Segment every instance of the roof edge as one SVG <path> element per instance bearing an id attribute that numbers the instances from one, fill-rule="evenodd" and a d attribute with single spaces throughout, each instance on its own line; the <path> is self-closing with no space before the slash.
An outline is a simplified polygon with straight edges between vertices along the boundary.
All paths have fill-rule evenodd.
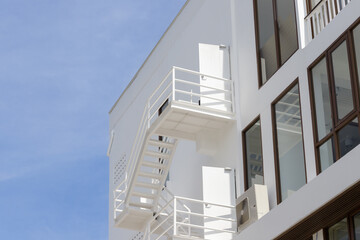
<path id="1" fill-rule="evenodd" d="M 109 112 L 110 115 L 112 112 L 115 108 L 122 97 L 128 89 L 132 84 L 137 77 L 139 73 L 152 55 L 169 30 L 173 25 L 176 21 L 177 19 L 191 0 L 187 0 L 182 7 L 178 13 L 167 28 L 155 46 L 151 51 L 150 53 L 144 61 L 143 63 L 133 77 L 121 94 L 120 97 L 119 97 L 111 108 Z"/>

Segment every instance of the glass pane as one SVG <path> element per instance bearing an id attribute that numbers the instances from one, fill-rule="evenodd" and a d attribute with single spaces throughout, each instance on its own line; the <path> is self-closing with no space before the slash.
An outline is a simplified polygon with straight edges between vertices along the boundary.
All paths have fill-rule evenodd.
<path id="1" fill-rule="evenodd" d="M 332 138 L 331 138 L 322 145 L 319 148 L 320 162 L 320 166 L 321 172 L 323 171 L 335 162 L 334 151 L 333 142 Z"/>
<path id="2" fill-rule="evenodd" d="M 355 237 L 355 240 L 360 240 L 360 213 L 354 216 L 354 228 L 355 234 L 354 232 Z"/>
<path id="3" fill-rule="evenodd" d="M 296 22 L 295 11 L 295 5 L 293 0 L 277 0 L 277 14 L 279 37 L 280 43 L 281 61 L 281 65 L 298 49 L 297 38 Z"/>
<path id="4" fill-rule="evenodd" d="M 306 183 L 305 175 L 304 156 L 303 150 L 302 131 L 301 120 L 298 85 L 296 85 L 275 105 L 276 117 L 278 157 L 280 176 L 281 195 L 283 200 L 301 187 Z"/>
<path id="5" fill-rule="evenodd" d="M 338 133 L 340 152 L 340 157 L 344 156 L 344 155 L 350 151 L 358 145 L 360 141 L 360 137 L 358 125 L 358 119 L 356 118 L 351 122 L 340 130 Z"/>
<path id="6" fill-rule="evenodd" d="M 360 23 L 353 31 L 354 42 L 355 48 L 355 53 L 357 65 L 357 71 L 358 75 L 359 85 L 360 87 Z M 360 88 L 359 91 L 360 93 Z"/>
<path id="7" fill-rule="evenodd" d="M 245 134 L 246 146 L 247 176 L 248 186 L 250 187 L 254 184 L 264 184 L 263 171 L 263 166 L 261 142 L 261 132 L 260 121 L 257 121 Z"/>
<path id="8" fill-rule="evenodd" d="M 353 99 L 351 87 L 351 82 L 350 75 L 348 58 L 346 42 L 345 41 L 332 52 L 333 70 L 334 71 L 335 87 L 337 105 L 338 113 L 338 119 L 341 119 L 349 113 L 354 108 L 353 103 Z"/>
<path id="9" fill-rule="evenodd" d="M 318 140 L 320 140 L 324 137 L 331 131 L 332 127 L 331 102 L 330 101 L 328 76 L 327 74 L 326 59 L 324 58 L 314 67 L 313 67 L 311 71 L 312 75 L 313 94 L 315 102 L 316 119 L 318 135 Z"/>
<path id="10" fill-rule="evenodd" d="M 257 14 L 258 18 L 259 40 L 260 63 L 262 78 L 262 83 L 264 83 L 274 74 L 277 69 L 276 51 L 275 38 L 274 28 L 273 11 L 272 1 L 266 0 L 257 0 Z"/>
<path id="11" fill-rule="evenodd" d="M 347 224 L 347 220 L 346 218 L 332 226 L 328 229 L 329 239 L 330 240 L 349 240 Z"/>

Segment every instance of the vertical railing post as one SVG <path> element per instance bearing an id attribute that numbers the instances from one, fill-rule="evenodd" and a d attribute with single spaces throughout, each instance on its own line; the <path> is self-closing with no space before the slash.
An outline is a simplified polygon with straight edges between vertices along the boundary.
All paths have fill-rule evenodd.
<path id="1" fill-rule="evenodd" d="M 172 99 L 174 102 L 175 98 L 175 67 L 173 67 L 172 70 Z"/>
<path id="2" fill-rule="evenodd" d="M 174 221 L 174 236 L 178 235 L 177 234 L 177 223 L 176 225 L 177 219 L 177 199 L 178 198 L 174 197 L 174 211 L 173 209 L 174 213 L 174 218 L 173 223 Z"/>
<path id="3" fill-rule="evenodd" d="M 150 126 L 150 118 L 151 114 L 150 113 L 150 98 L 147 103 L 147 110 L 148 114 L 146 115 L 148 115 L 147 120 L 147 127 L 149 130 Z"/>
<path id="4" fill-rule="evenodd" d="M 235 103 L 234 105 L 235 91 L 234 82 L 231 78 L 230 82 L 231 80 L 230 86 L 231 90 L 230 88 L 231 92 L 231 109 L 233 114 L 235 111 Z"/>
<path id="5" fill-rule="evenodd" d="M 146 232 L 147 236 L 147 240 L 150 240 L 150 223 L 148 223 L 147 230 L 147 234 Z"/>

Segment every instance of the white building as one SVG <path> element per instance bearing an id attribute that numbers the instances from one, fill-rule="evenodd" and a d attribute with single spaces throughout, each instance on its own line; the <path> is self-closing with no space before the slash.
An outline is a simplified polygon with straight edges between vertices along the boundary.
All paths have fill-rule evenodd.
<path id="1" fill-rule="evenodd" d="M 360 0 L 188 0 L 184 6 L 113 107 L 110 112 L 110 141 L 108 153 L 110 159 L 109 204 L 109 239 L 220 239 L 252 240 L 263 239 L 328 239 L 333 240 L 360 239 L 360 146 L 359 118 L 360 114 Z"/>

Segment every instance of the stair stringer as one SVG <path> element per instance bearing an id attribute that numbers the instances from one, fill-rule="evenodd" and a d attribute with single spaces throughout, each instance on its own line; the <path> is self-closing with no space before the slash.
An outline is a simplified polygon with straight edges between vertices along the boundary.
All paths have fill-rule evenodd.
<path id="1" fill-rule="evenodd" d="M 128 186 L 128 193 L 126 194 L 125 201 L 125 208 L 130 208 L 130 200 L 133 195 L 135 186 L 136 184 L 136 180 L 138 179 L 141 167 L 143 162 L 146 155 L 146 151 L 149 146 L 149 143 L 153 136 L 157 136 L 159 135 L 154 133 L 156 129 L 150 129 L 154 131 L 151 131 L 148 129 L 145 135 L 145 137 L 141 147 L 141 153 L 139 159 L 136 164 L 136 166 L 133 173 Z M 173 146 L 171 150 L 170 156 L 167 160 L 167 162 L 166 167 L 162 170 L 161 174 L 162 176 L 158 184 L 157 183 L 158 187 L 155 189 L 156 193 L 156 197 L 153 199 L 151 211 L 156 212 L 157 211 L 158 203 L 161 193 L 161 191 L 164 186 L 173 158 L 174 155 L 177 147 L 178 142 L 177 138 L 172 137 L 170 138 L 174 139 Z"/>

